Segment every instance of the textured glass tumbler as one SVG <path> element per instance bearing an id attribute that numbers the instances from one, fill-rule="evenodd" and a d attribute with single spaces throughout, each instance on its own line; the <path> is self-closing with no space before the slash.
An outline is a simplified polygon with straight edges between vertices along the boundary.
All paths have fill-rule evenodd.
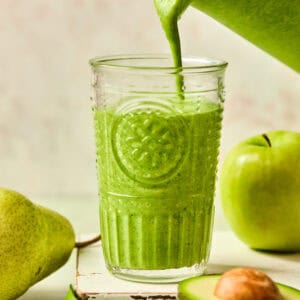
<path id="1" fill-rule="evenodd" d="M 193 57 L 183 58 L 183 68 L 179 70 L 172 67 L 172 59 L 167 56 L 131 55 L 123 56 L 94 58 L 90 62 L 93 75 L 92 83 L 93 91 L 92 103 L 95 132 L 97 165 L 100 205 L 100 222 L 103 251 L 108 270 L 116 276 L 124 279 L 145 282 L 175 282 L 187 277 L 203 273 L 209 256 L 214 209 L 214 198 L 223 106 L 223 78 L 227 63 L 222 61 Z"/>

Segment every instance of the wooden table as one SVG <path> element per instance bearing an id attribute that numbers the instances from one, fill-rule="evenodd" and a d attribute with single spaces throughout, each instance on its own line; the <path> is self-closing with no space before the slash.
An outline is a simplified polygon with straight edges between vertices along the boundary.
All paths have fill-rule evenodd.
<path id="1" fill-rule="evenodd" d="M 273 254 L 251 250 L 237 239 L 230 231 L 218 231 L 213 233 L 212 250 L 206 274 L 207 273 L 218 273 L 223 272 L 233 267 L 242 266 L 254 267 L 263 271 L 269 275 L 274 280 L 291 286 L 300 289 L 300 254 Z M 145 296 L 164 295 L 169 295 L 175 298 L 177 289 L 177 284 L 163 284 L 165 285 L 135 283 L 118 279 L 113 276 L 106 270 L 100 244 L 98 243 L 90 247 L 83 249 L 78 252 L 76 279 L 75 287 L 78 292 L 88 297 L 96 297 L 92 299 L 112 298 L 117 299 L 130 299 L 132 295 L 136 298 Z"/>

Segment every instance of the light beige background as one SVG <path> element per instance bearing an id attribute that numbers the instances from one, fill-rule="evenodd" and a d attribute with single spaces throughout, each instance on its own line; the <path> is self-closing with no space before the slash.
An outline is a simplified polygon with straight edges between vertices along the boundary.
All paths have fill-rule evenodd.
<path id="1" fill-rule="evenodd" d="M 168 48 L 151 0 L 22 0 L 16 1 L 2 0 L 0 6 L 0 185 L 16 189 L 32 198 L 71 198 L 95 199 L 97 193 L 92 118 L 89 101 L 90 89 L 90 72 L 87 60 L 93 56 L 123 53 L 154 52 L 169 52 Z M 226 99 L 221 154 L 221 163 L 225 154 L 235 143 L 251 135 L 275 129 L 300 130 L 300 84 L 299 75 L 195 9 L 189 8 L 180 22 L 183 54 L 221 58 L 229 62 L 226 79 Z M 216 223 L 219 228 L 225 226 L 218 200 Z"/>

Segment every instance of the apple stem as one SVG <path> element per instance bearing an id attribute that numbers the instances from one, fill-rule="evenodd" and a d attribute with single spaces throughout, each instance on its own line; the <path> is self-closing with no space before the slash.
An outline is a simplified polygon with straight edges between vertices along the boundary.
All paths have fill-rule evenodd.
<path id="1" fill-rule="evenodd" d="M 271 142 L 268 136 L 266 135 L 268 134 L 262 134 L 263 137 L 266 141 L 269 147 L 273 147 L 272 146 Z"/>
<path id="2" fill-rule="evenodd" d="M 83 241 L 82 242 L 76 241 L 75 246 L 75 248 L 79 248 L 78 249 L 86 247 L 97 242 L 101 240 L 101 236 L 100 234 L 96 236 L 91 239 Z"/>

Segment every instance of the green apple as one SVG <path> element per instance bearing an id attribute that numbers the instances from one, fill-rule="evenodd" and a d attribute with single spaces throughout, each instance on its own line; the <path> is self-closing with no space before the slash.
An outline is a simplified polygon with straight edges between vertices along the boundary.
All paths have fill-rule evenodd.
<path id="1" fill-rule="evenodd" d="M 290 252 L 300 250 L 300 133 L 287 131 L 274 131 L 269 133 L 252 137 L 235 146 L 226 156 L 220 174 L 220 195 L 225 216 L 235 235 L 252 248 L 271 251 Z"/>

